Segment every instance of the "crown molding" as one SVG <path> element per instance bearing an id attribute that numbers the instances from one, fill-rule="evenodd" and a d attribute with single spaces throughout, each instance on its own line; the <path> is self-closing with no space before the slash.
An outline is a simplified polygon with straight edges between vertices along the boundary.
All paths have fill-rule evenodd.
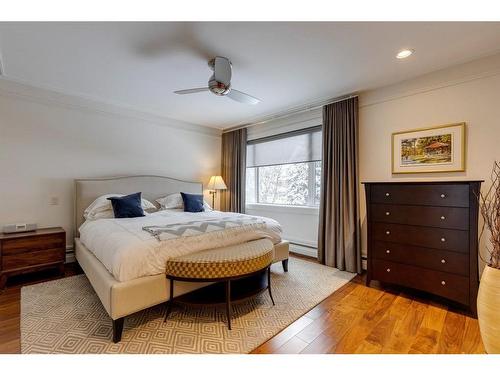
<path id="1" fill-rule="evenodd" d="M 38 87 L 15 79 L 9 78 L 4 75 L 0 77 L 0 95 L 33 102 L 46 105 L 54 105 L 62 108 L 100 114 L 115 117 L 122 117 L 144 121 L 160 126 L 163 126 L 185 131 L 193 132 L 209 136 L 220 137 L 222 132 L 220 129 L 204 126 L 170 118 L 162 115 L 146 111 L 130 106 L 122 105 L 74 94 L 70 94 L 49 88 Z"/>
<path id="2" fill-rule="evenodd" d="M 326 99 L 316 100 L 309 102 L 304 105 L 290 107 L 284 110 L 270 114 L 260 115 L 243 122 L 224 128 L 222 133 L 233 131 L 238 129 L 251 127 L 267 123 L 273 121 L 281 120 L 290 117 L 299 115 L 311 111 L 317 110 L 326 105 L 356 97 L 359 97 L 357 92 L 349 94 L 343 95 L 334 98 L 330 97 Z"/>
<path id="3" fill-rule="evenodd" d="M 360 108 L 376 105 L 400 99 L 459 85 L 478 80 L 485 79 L 500 75 L 500 54 L 496 54 L 487 57 L 435 71 L 407 80 L 390 85 L 365 91 L 360 97 Z"/>

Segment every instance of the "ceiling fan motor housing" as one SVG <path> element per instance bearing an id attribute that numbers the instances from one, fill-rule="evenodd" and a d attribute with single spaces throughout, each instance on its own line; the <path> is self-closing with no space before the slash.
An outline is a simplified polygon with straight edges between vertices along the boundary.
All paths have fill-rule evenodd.
<path id="1" fill-rule="evenodd" d="M 216 81 L 214 75 L 212 75 L 208 83 L 208 86 L 211 92 L 217 95 L 222 96 L 223 96 L 230 92 L 231 88 L 230 85 L 225 85 L 224 83 Z"/>

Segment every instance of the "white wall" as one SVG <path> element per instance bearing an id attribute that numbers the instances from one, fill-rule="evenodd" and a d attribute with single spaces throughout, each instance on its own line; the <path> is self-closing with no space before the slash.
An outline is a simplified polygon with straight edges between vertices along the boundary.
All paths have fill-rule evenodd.
<path id="1" fill-rule="evenodd" d="M 489 187 L 489 177 L 494 160 L 500 160 L 500 55 L 491 57 L 430 74 L 416 79 L 388 87 L 363 93 L 360 98 L 360 159 L 359 172 L 361 181 L 388 181 L 468 179 L 486 179 L 483 189 Z M 458 173 L 407 175 L 391 175 L 391 133 L 405 130 L 466 121 L 467 130 L 466 171 Z M 361 193 L 361 215 L 363 227 L 363 254 L 366 255 L 366 213 L 363 188 Z M 484 240 L 480 251 L 484 254 Z"/>
<path id="2" fill-rule="evenodd" d="M 317 257 L 317 246 L 319 215 L 319 209 L 310 207 L 293 207 L 269 205 L 257 204 L 249 204 L 246 208 L 246 213 L 252 215 L 268 217 L 276 220 L 281 224 L 283 231 L 283 238 L 291 242 L 291 250 L 298 253 L 314 257 Z"/>
<path id="3" fill-rule="evenodd" d="M 220 131 L 213 129 L 205 128 L 88 100 L 59 94 L 0 79 L 0 226 L 9 223 L 36 222 L 39 227 L 62 226 L 67 230 L 67 243 L 72 245 L 73 231 L 73 178 L 142 174 L 154 174 L 207 183 L 210 175 L 220 173 Z M 49 204 L 54 197 L 60 202 L 57 206 Z"/>
<path id="4" fill-rule="evenodd" d="M 314 257 L 317 257 L 317 246 L 319 215 L 319 209 L 310 207 L 296 207 L 258 204 L 249 204 L 246 209 L 246 213 L 253 215 L 264 216 L 272 218 L 276 220 L 281 224 L 283 231 L 283 238 L 292 242 L 291 250 L 295 252 Z M 322 119 L 321 108 L 309 111 L 255 125 L 248 128 L 248 140 L 256 139 L 300 129 L 321 125 Z"/>

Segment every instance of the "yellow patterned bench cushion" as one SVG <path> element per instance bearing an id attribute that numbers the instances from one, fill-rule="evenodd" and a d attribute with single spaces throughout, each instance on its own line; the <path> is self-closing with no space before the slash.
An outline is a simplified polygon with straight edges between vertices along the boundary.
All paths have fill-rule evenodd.
<path id="1" fill-rule="evenodd" d="M 168 260 L 166 264 L 166 272 L 167 276 L 183 278 L 204 279 L 213 279 L 238 276 L 248 274 L 266 268 L 272 263 L 274 254 L 273 253 L 274 247 L 272 242 L 268 239 L 262 239 L 250 242 L 218 249 L 212 249 L 194 253 Z"/>

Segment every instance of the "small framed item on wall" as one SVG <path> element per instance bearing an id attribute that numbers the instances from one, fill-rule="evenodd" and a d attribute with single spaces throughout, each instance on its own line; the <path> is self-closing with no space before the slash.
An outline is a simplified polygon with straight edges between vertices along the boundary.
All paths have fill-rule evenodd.
<path id="1" fill-rule="evenodd" d="M 392 133 L 392 174 L 409 173 L 460 172 L 458 171 L 465 171 L 465 152 L 466 138 L 465 123 L 458 123 L 428 128 Z"/>

